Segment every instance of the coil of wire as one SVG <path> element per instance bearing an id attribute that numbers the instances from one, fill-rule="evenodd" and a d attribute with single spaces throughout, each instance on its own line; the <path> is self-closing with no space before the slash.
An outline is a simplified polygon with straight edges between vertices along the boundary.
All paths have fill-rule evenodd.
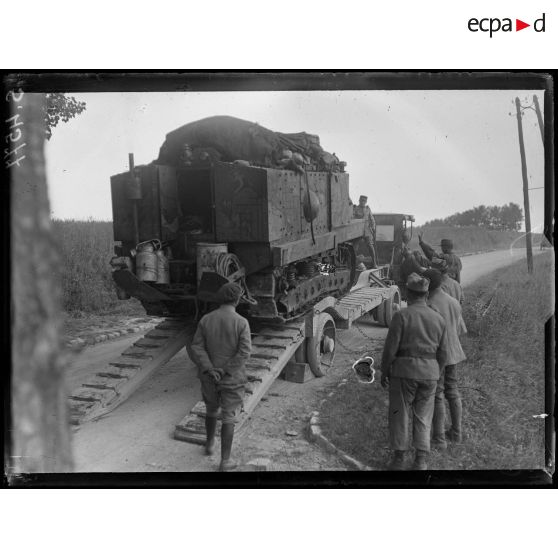
<path id="1" fill-rule="evenodd" d="M 231 253 L 221 253 L 217 255 L 215 266 L 216 272 L 225 277 L 228 277 L 234 273 L 242 269 L 242 266 L 240 261 L 236 255 Z M 252 297 L 246 284 L 245 278 L 243 275 L 238 281 L 244 292 L 241 299 L 250 304 L 257 304 L 257 300 Z"/>

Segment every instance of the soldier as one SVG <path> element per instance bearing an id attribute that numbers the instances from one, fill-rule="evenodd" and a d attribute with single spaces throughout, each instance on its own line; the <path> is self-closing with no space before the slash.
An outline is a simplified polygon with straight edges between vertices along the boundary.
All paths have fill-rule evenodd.
<path id="1" fill-rule="evenodd" d="M 402 258 L 402 262 L 400 268 L 401 282 L 397 282 L 400 287 L 403 300 L 407 300 L 406 287 L 405 285 L 408 277 L 413 273 L 421 275 L 427 270 L 427 266 L 424 266 L 423 257 L 419 252 L 419 257 L 417 257 L 416 251 L 411 251 L 406 245 L 403 249 Z"/>
<path id="2" fill-rule="evenodd" d="M 464 299 L 463 290 L 462 286 L 448 275 L 448 265 L 446 260 L 435 258 L 432 259 L 432 267 L 441 273 L 441 289 L 460 303 L 460 305 L 463 305 Z"/>
<path id="3" fill-rule="evenodd" d="M 366 242 L 372 257 L 372 268 L 376 267 L 377 263 L 375 247 L 376 231 L 376 225 L 375 220 L 370 209 L 367 205 L 367 196 L 361 195 L 359 198 L 359 204 L 353 208 L 353 214 L 354 218 L 366 220 L 365 231 L 364 233 Z"/>
<path id="4" fill-rule="evenodd" d="M 461 442 L 461 428 L 462 404 L 457 382 L 457 374 L 456 365 L 467 358 L 460 343 L 459 336 L 467 332 L 462 316 L 460 304 L 452 297 L 441 289 L 442 275 L 437 269 L 430 269 L 425 272 L 425 277 L 430 280 L 427 305 L 439 313 L 444 317 L 447 329 L 448 353 L 446 364 L 442 372 L 436 389 L 433 425 L 432 445 L 440 449 L 447 449 L 446 435 L 449 440 L 456 442 Z M 444 395 L 448 401 L 451 419 L 451 428 L 445 433 L 445 406 Z"/>
<path id="5" fill-rule="evenodd" d="M 413 418 L 413 445 L 416 451 L 414 470 L 427 470 L 427 457 L 430 450 L 430 437 L 434 407 L 434 401 L 437 384 L 447 359 L 447 338 L 445 321 L 440 314 L 427 307 L 426 303 L 429 281 L 413 272 L 406 281 L 408 306 L 395 314 L 390 325 L 384 347 L 381 366 L 382 374 L 381 382 L 383 387 L 389 387 L 389 426 L 390 446 L 395 452 L 389 466 L 391 470 L 403 470 L 405 466 L 405 454 L 409 447 L 408 423 L 411 414 Z"/>
<path id="6" fill-rule="evenodd" d="M 206 406 L 206 441 L 205 450 L 207 455 L 212 455 L 214 451 L 216 426 L 219 408 L 221 408 L 221 456 L 220 471 L 228 471 L 238 466 L 230 457 L 233 440 L 236 417 L 242 404 L 247 377 L 245 371 L 245 364 L 251 353 L 251 336 L 248 321 L 234 311 L 242 294 L 242 288 L 235 283 L 227 283 L 220 288 L 217 294 L 221 307 L 203 316 L 200 321 L 191 345 L 192 357 L 198 368 L 198 376 L 201 382 L 202 395 Z"/>
<path id="7" fill-rule="evenodd" d="M 462 263 L 459 257 L 453 253 L 453 241 L 450 239 L 442 239 L 441 244 L 442 253 L 437 253 L 432 246 L 422 240 L 422 234 L 419 234 L 419 243 L 426 257 L 431 261 L 434 257 L 445 260 L 448 265 L 448 275 L 459 283 L 460 283 L 460 275 L 462 268 Z"/>

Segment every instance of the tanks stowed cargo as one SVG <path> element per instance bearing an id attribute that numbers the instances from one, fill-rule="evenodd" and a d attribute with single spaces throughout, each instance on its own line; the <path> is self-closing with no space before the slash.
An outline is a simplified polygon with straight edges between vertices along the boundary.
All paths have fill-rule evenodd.
<path id="1" fill-rule="evenodd" d="M 336 156 L 322 149 L 318 136 L 304 132 L 287 134 L 273 131 L 255 123 L 229 116 L 214 116 L 187 124 L 167 134 L 166 139 L 161 147 L 155 164 L 177 166 L 209 165 L 217 161 L 226 162 L 243 161 L 253 165 L 274 168 L 288 168 L 301 171 L 306 167 L 319 171 L 340 171 L 344 165 Z"/>

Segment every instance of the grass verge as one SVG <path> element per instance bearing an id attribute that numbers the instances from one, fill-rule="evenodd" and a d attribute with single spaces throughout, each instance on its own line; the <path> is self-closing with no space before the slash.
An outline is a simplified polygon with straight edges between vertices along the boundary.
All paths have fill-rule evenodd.
<path id="1" fill-rule="evenodd" d="M 484 277 L 465 289 L 466 300 L 463 311 L 469 332 L 462 342 L 468 360 L 458 366 L 463 407 L 464 440 L 462 444 L 450 444 L 446 452 L 432 451 L 429 462 L 430 469 L 466 470 L 483 469 L 540 469 L 544 467 L 544 420 L 533 417 L 544 412 L 544 324 L 554 310 L 554 269 L 553 254 L 547 253 L 534 259 L 534 274 L 528 275 L 523 261 L 496 271 Z M 325 436 L 348 454 L 375 469 L 384 469 L 389 458 L 387 414 L 387 391 L 383 390 L 378 381 L 368 385 L 359 384 L 352 373 L 348 373 L 348 382 L 327 399 L 321 409 L 321 426 Z"/>

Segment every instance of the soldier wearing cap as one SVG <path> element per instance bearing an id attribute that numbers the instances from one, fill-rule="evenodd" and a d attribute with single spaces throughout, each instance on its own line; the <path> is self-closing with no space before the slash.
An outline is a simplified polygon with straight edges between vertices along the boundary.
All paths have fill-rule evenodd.
<path id="1" fill-rule="evenodd" d="M 459 283 L 460 283 L 460 276 L 462 268 L 462 263 L 460 259 L 453 251 L 453 241 L 450 239 L 442 239 L 441 244 L 442 253 L 437 253 L 431 245 L 422 240 L 422 234 L 419 233 L 419 243 L 426 257 L 431 261 L 434 257 L 445 260 L 448 265 L 448 275 Z"/>
<path id="2" fill-rule="evenodd" d="M 245 371 L 245 364 L 251 354 L 251 335 L 248 321 L 235 311 L 242 294 L 242 288 L 237 283 L 227 283 L 220 288 L 217 295 L 221 304 L 219 308 L 203 316 L 199 323 L 191 345 L 192 358 L 198 368 L 198 376 L 201 382 L 202 395 L 206 406 L 206 441 L 205 450 L 207 455 L 213 455 L 218 414 L 221 407 L 221 458 L 220 471 L 227 471 L 236 467 L 236 463 L 230 459 L 236 418 L 242 404 L 247 378 Z"/>
<path id="3" fill-rule="evenodd" d="M 456 300 L 462 305 L 464 301 L 463 290 L 462 286 L 448 275 L 448 265 L 445 259 L 432 258 L 432 268 L 438 270 L 441 274 L 441 289 Z"/>
<path id="4" fill-rule="evenodd" d="M 403 300 L 407 300 L 406 285 L 407 278 L 413 273 L 421 275 L 428 269 L 428 262 L 423 262 L 424 258 L 420 252 L 417 254 L 418 251 L 412 251 L 406 246 L 404 246 L 402 254 L 402 262 L 400 267 L 401 283 L 397 283 L 399 284 Z"/>
<path id="5" fill-rule="evenodd" d="M 403 470 L 405 466 L 405 455 L 409 447 L 408 423 L 412 415 L 413 427 L 412 443 L 416 451 L 414 468 L 418 470 L 427 470 L 427 459 L 430 449 L 430 438 L 436 389 L 440 374 L 446 363 L 448 347 L 445 321 L 441 315 L 427 306 L 426 302 L 429 280 L 412 272 L 406 281 L 408 306 L 395 314 L 390 325 L 384 347 L 381 366 L 382 374 L 381 382 L 383 387 L 389 387 L 389 413 L 388 417 L 390 446 L 394 453 L 393 458 L 389 466 L 391 470 Z"/>
<path id="6" fill-rule="evenodd" d="M 451 441 L 460 442 L 462 435 L 461 426 L 462 404 L 457 382 L 457 364 L 467 359 L 460 343 L 459 336 L 468 332 L 462 317 L 461 306 L 455 299 L 441 289 L 442 275 L 437 269 L 428 269 L 424 275 L 430 281 L 427 305 L 442 315 L 445 320 L 447 329 L 448 353 L 446 364 L 441 374 L 436 391 L 433 424 L 432 445 L 442 450 L 447 447 L 446 437 Z M 451 428 L 445 433 L 445 406 L 444 395 L 448 402 L 451 419 Z"/>
<path id="7" fill-rule="evenodd" d="M 376 231 L 376 223 L 371 211 L 367 204 L 367 196 L 361 195 L 359 198 L 359 204 L 353 208 L 353 217 L 359 219 L 365 219 L 366 222 L 364 236 L 365 234 L 365 239 L 372 257 L 372 267 L 376 267 L 377 263 L 375 247 Z"/>

